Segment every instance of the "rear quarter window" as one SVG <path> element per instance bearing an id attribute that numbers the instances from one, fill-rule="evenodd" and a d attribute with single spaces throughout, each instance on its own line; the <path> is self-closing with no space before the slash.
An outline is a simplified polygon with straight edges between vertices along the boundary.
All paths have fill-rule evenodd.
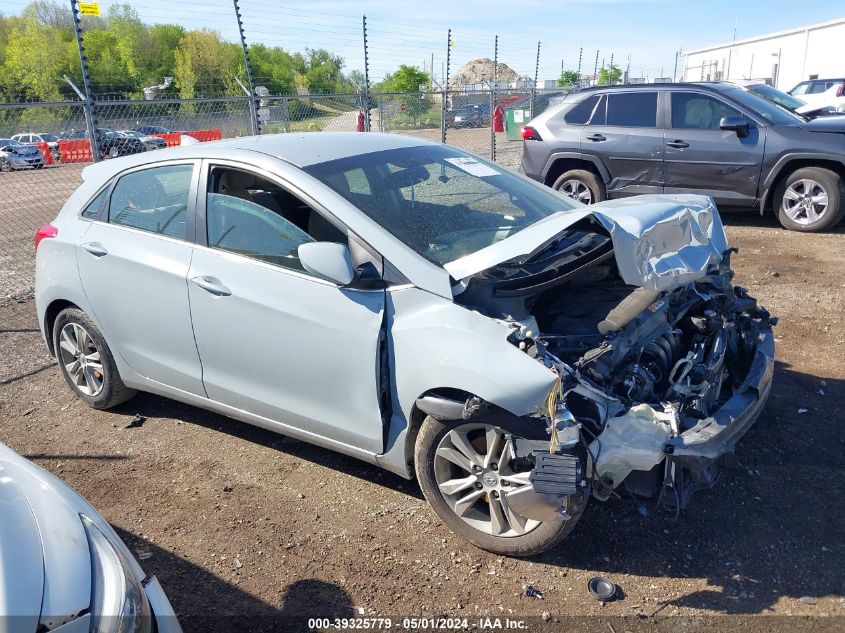
<path id="1" fill-rule="evenodd" d="M 592 114 L 599 99 L 599 95 L 593 95 L 579 102 L 564 115 L 564 120 L 567 124 L 576 125 L 585 125 L 589 121 Z"/>

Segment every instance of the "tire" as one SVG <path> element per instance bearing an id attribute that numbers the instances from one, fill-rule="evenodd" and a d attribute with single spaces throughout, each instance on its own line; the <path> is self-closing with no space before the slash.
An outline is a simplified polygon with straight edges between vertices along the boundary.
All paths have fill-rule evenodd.
<path id="1" fill-rule="evenodd" d="M 498 447 L 504 447 L 504 433 L 525 435 L 524 431 L 479 422 L 455 421 L 441 421 L 429 416 L 423 421 L 415 446 L 415 469 L 421 490 L 434 511 L 453 532 L 477 547 L 501 555 L 521 557 L 534 555 L 552 548 L 570 533 L 587 505 L 588 494 L 570 497 L 567 506 L 571 519 L 547 522 L 532 521 L 516 515 L 517 519 L 524 521 L 524 525 L 511 519 L 515 514 L 504 509 L 508 492 L 512 486 L 527 485 L 527 473 L 513 473 L 511 466 L 492 463 L 493 472 L 498 478 L 497 487 L 508 477 L 515 481 L 522 475 L 518 483 L 512 483 L 499 494 L 495 489 L 488 488 L 487 475 L 491 472 L 486 469 L 474 475 L 486 483 L 475 482 L 460 489 L 447 502 L 447 493 L 441 491 L 441 485 L 474 476 L 467 468 L 455 465 L 437 453 L 439 447 L 450 451 L 452 431 L 471 439 L 473 447 L 483 442 L 486 448 L 489 429 L 496 429 L 499 434 Z M 464 493 L 481 496 L 465 506 L 465 519 L 458 515 L 452 504 L 456 499 L 464 497 Z M 496 506 L 509 530 L 500 530 L 498 535 L 493 535 L 496 525 L 492 520 L 492 499 L 500 499 Z M 451 473 L 443 471 L 444 465 L 452 469 Z"/>
<path id="2" fill-rule="evenodd" d="M 581 169 L 573 169 L 564 173 L 557 178 L 552 186 L 556 190 L 584 204 L 592 204 L 606 200 L 607 196 L 605 185 L 597 175 L 592 172 Z"/>
<path id="3" fill-rule="evenodd" d="M 54 348 L 61 373 L 75 395 L 89 406 L 96 409 L 108 409 L 127 401 L 138 393 L 124 384 L 119 374 L 112 354 L 99 329 L 83 311 L 77 308 L 68 308 L 58 313 L 52 329 Z M 73 347 L 83 351 L 84 361 L 80 364 L 80 355 L 74 352 Z"/>
<path id="4" fill-rule="evenodd" d="M 12 168 L 10 164 L 7 159 L 3 158 L 0 158 L 0 172 L 8 172 L 12 171 Z"/>
<path id="5" fill-rule="evenodd" d="M 804 232 L 817 232 L 832 228 L 840 222 L 845 214 L 845 183 L 840 175 L 828 169 L 817 167 L 805 167 L 793 172 L 779 184 L 774 193 L 773 204 L 776 208 L 779 221 L 786 229 Z M 827 200 L 824 205 L 821 200 Z"/>
<path id="6" fill-rule="evenodd" d="M 119 157 L 120 156 L 120 152 L 118 148 L 113 146 L 109 152 L 109 156 L 113 158 Z"/>

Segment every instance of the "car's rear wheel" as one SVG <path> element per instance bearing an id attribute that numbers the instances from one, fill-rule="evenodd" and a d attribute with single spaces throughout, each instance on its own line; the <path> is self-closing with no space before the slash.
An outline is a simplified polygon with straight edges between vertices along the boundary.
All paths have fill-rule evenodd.
<path id="1" fill-rule="evenodd" d="M 10 164 L 7 159 L 3 158 L 0 158 L 0 172 L 10 172 L 12 169 Z"/>
<path id="2" fill-rule="evenodd" d="M 447 526 L 460 536 L 478 547 L 498 554 L 512 556 L 530 556 L 551 548 L 568 535 L 578 520 L 587 502 L 587 496 L 571 497 L 567 510 L 571 518 L 544 522 L 528 519 L 508 505 L 508 496 L 530 484 L 528 477 L 531 469 L 520 465 L 514 458 L 511 435 L 519 433 L 514 430 L 482 422 L 442 421 L 427 416 L 421 427 L 415 447 L 415 464 L 418 481 L 424 495 L 434 510 Z"/>
<path id="3" fill-rule="evenodd" d="M 845 214 L 845 185 L 840 175 L 830 170 L 818 167 L 809 167 L 796 170 L 780 183 L 775 193 L 774 201 L 777 206 L 779 222 L 787 229 L 806 232 L 816 232 L 831 228 L 840 222 Z"/>
<path id="4" fill-rule="evenodd" d="M 109 153 L 109 155 L 113 158 L 114 158 L 118 157 L 120 153 L 118 148 L 116 147 L 112 147 Z"/>
<path id="5" fill-rule="evenodd" d="M 589 171 L 580 169 L 574 169 L 564 173 L 557 178 L 552 186 L 553 188 L 570 197 L 586 205 L 593 204 L 605 200 L 607 196 L 604 184 L 595 174 Z"/>
<path id="6" fill-rule="evenodd" d="M 112 354 L 98 328 L 84 312 L 77 308 L 67 308 L 59 313 L 54 322 L 53 331 L 53 343 L 61 373 L 75 395 L 94 409 L 108 409 L 129 400 L 135 395 L 136 391 L 127 387 L 121 379 Z"/>

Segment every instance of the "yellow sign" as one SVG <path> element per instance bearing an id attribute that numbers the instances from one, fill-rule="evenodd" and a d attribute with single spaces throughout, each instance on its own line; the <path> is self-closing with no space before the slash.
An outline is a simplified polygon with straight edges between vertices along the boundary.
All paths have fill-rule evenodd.
<path id="1" fill-rule="evenodd" d="M 98 2 L 78 2 L 79 12 L 83 15 L 96 16 L 100 16 L 100 8 Z"/>

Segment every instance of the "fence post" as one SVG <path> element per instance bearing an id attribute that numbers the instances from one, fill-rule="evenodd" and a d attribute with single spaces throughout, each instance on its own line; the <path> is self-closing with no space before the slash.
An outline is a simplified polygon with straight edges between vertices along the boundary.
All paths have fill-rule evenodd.
<path id="1" fill-rule="evenodd" d="M 289 100 L 286 96 L 282 100 L 282 111 L 284 127 L 286 133 L 290 133 L 290 117 Z"/>
<path id="2" fill-rule="evenodd" d="M 75 29 L 75 33 L 80 59 L 84 93 L 84 110 L 93 162 L 99 162 L 100 154 L 96 136 L 97 119 L 94 99 L 89 78 L 87 58 L 85 53 L 81 21 L 78 4 L 78 0 L 70 0 Z M 69 81 L 69 82 L 79 96 L 79 90 Z"/>
<path id="3" fill-rule="evenodd" d="M 451 38 L 451 29 L 447 30 L 447 49 L 445 75 L 442 95 L 441 108 L 441 143 L 445 144 L 447 139 L 447 114 L 449 83 L 450 64 L 452 43 Z"/>
<path id="4" fill-rule="evenodd" d="M 377 108 L 379 115 L 379 128 L 380 132 L 384 133 L 389 131 L 386 126 L 385 121 L 383 102 L 379 95 L 377 98 Z"/>
<path id="5" fill-rule="evenodd" d="M 369 133 L 371 124 L 370 117 L 370 93 L 368 47 L 366 15 L 363 15 L 362 25 L 363 27 L 364 65 L 364 76 L 365 80 L 364 85 L 363 103 L 364 111 L 364 131 Z"/>
<path id="6" fill-rule="evenodd" d="M 248 105 L 248 118 L 251 132 L 255 135 L 256 133 L 256 110 L 252 107 L 250 90 L 243 84 L 239 77 L 235 76 L 235 81 L 243 91 L 246 97 L 250 101 Z"/>
<path id="7" fill-rule="evenodd" d="M 495 162 L 496 158 L 496 144 L 495 129 L 493 115 L 495 107 L 498 78 L 498 35 L 496 35 L 494 42 L 494 62 L 493 79 L 490 100 L 490 113 L 489 117 L 490 131 L 490 150 L 491 160 Z"/>
<path id="8" fill-rule="evenodd" d="M 252 112 L 250 119 L 253 134 L 258 136 L 261 132 L 260 125 L 259 104 L 256 95 L 250 58 L 244 32 L 242 16 L 240 10 L 238 0 L 233 0 L 234 8 L 239 31 L 239 35 L 243 53 L 250 95 L 250 105 Z"/>

